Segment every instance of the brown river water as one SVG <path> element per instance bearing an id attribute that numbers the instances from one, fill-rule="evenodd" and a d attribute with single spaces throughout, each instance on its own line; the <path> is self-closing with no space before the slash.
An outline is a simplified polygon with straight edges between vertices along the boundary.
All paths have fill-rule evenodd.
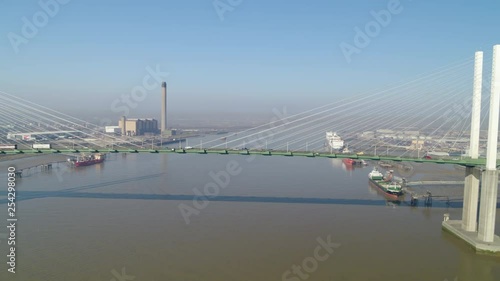
<path id="1" fill-rule="evenodd" d="M 49 161 L 45 156 L 0 162 L 0 219 L 0 280 L 91 280 L 96 281 L 223 280 L 371 280 L 390 281 L 395 280 L 435 281 L 454 280 L 489 281 L 500 280 L 500 258 L 478 255 L 462 242 L 441 229 L 442 214 L 449 213 L 452 219 L 461 219 L 461 201 L 433 200 L 433 207 L 425 207 L 421 201 L 417 207 L 410 207 L 407 202 L 389 202 L 367 183 L 373 163 L 364 168 L 346 169 L 341 160 L 291 157 L 204 155 L 184 155 L 118 154 L 109 156 L 103 164 L 70 169 L 65 163 L 54 165 L 51 171 L 32 171 L 17 179 L 16 274 L 9 273 L 7 262 L 7 168 L 12 165 L 20 169 L 38 161 Z M 411 180 L 463 180 L 463 171 L 455 167 L 432 164 L 420 164 L 404 176 Z M 459 194 L 462 185 L 439 190 Z M 496 234 L 500 233 L 500 214 L 497 210 Z M 440 187 L 428 186 L 431 191 Z"/>

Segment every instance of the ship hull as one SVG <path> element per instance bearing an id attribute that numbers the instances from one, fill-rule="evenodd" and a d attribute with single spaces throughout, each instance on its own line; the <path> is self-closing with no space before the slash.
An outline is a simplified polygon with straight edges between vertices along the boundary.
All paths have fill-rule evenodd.
<path id="1" fill-rule="evenodd" d="M 402 196 L 405 194 L 402 191 L 398 192 L 396 192 L 390 191 L 381 184 L 379 183 L 382 181 L 373 180 L 369 178 L 369 181 L 371 185 L 381 191 L 387 197 L 391 199 L 397 199 Z"/>
<path id="2" fill-rule="evenodd" d="M 344 164 L 349 165 L 354 165 L 355 163 L 355 161 L 353 159 L 345 158 L 342 160 Z"/>
<path id="3" fill-rule="evenodd" d="M 93 160 L 77 162 L 74 163 L 75 167 L 89 166 L 92 165 L 96 164 L 101 163 L 105 160 L 103 159 L 95 159 Z"/>

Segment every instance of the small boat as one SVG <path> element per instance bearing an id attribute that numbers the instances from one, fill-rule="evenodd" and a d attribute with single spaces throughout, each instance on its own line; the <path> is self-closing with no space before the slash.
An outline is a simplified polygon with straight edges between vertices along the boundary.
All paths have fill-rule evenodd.
<path id="1" fill-rule="evenodd" d="M 361 165 L 365 166 L 369 164 L 364 160 L 362 159 L 355 160 L 357 159 L 345 158 L 342 160 L 345 165 L 350 165 L 348 166 L 357 165 Z"/>
<path id="2" fill-rule="evenodd" d="M 345 158 L 342 160 L 344 164 L 349 165 L 355 165 L 356 163 L 354 162 L 357 162 L 353 159 L 349 158 Z"/>
<path id="3" fill-rule="evenodd" d="M 386 163 L 381 161 L 377 164 L 383 168 L 392 168 L 393 166 L 392 164 Z"/>
<path id="4" fill-rule="evenodd" d="M 387 175 L 385 176 L 375 167 L 368 175 L 370 183 L 385 193 L 388 197 L 393 198 L 397 198 L 400 196 L 404 195 L 403 188 L 402 190 L 402 185 L 398 183 L 393 181 L 394 174 L 392 170 L 388 171 Z"/>

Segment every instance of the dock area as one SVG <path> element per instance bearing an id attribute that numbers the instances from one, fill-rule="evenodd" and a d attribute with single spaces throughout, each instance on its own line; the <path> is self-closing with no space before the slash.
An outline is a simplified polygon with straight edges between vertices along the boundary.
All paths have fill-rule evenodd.
<path id="1" fill-rule="evenodd" d="M 16 169 L 16 177 L 20 178 L 32 175 L 38 173 L 51 171 L 52 169 L 61 165 L 66 165 L 67 161 L 67 155 L 61 154 L 56 155 L 31 155 L 31 157 L 23 157 L 16 159 L 3 159 L 2 165 L 14 166 Z"/>
<path id="2" fill-rule="evenodd" d="M 55 161 L 53 162 L 52 162 L 41 164 L 30 166 L 29 167 L 17 168 L 15 173 L 17 177 L 22 178 L 23 176 L 27 176 L 40 172 L 47 172 L 51 170 L 52 170 L 53 166 L 62 165 L 66 165 L 67 161 Z"/>
<path id="3" fill-rule="evenodd" d="M 463 185 L 464 183 L 464 181 L 444 181 L 437 180 L 439 181 L 420 181 L 406 182 L 406 186 L 419 186 L 438 185 Z"/>

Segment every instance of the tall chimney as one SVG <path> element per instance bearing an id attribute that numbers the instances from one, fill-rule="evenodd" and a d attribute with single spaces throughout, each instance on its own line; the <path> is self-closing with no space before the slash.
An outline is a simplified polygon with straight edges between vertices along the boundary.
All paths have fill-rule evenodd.
<path id="1" fill-rule="evenodd" d="M 167 86 L 166 82 L 162 82 L 162 101 L 161 120 L 161 133 L 162 135 L 166 133 L 167 127 L 167 111 L 166 113 L 167 107 Z"/>
<path id="2" fill-rule="evenodd" d="M 122 123 L 122 135 L 125 136 L 127 135 L 126 126 L 126 116 L 122 116 L 122 121 L 121 119 Z"/>

